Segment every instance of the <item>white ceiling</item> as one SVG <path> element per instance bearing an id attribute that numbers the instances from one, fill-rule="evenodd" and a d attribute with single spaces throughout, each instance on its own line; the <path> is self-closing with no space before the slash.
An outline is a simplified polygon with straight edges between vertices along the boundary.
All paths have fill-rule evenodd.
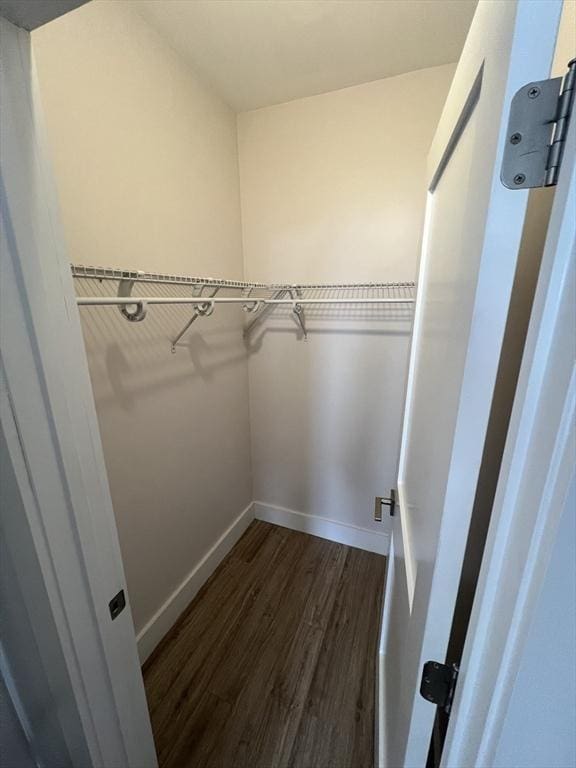
<path id="1" fill-rule="evenodd" d="M 423 68 L 457 61 L 476 6 L 476 0 L 130 0 L 146 18 L 220 95 L 234 110 L 243 111 L 329 91 Z"/>

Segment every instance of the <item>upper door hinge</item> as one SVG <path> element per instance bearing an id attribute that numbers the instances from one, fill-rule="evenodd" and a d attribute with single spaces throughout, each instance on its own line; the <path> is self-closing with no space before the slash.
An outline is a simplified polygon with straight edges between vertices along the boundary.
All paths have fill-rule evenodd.
<path id="1" fill-rule="evenodd" d="M 508 129 L 502 164 L 501 179 L 505 187 L 512 189 L 522 189 L 553 186 L 557 184 L 569 122 L 574 103 L 576 78 L 576 58 L 568 63 L 568 71 L 565 76 L 531 83 L 520 89 L 512 99 Z"/>

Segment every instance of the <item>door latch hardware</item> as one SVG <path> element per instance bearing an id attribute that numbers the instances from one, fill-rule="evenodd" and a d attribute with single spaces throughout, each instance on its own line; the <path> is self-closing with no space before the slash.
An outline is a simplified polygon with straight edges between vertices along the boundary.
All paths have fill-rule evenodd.
<path id="1" fill-rule="evenodd" d="M 508 129 L 502 162 L 501 181 L 508 189 L 523 189 L 553 186 L 557 183 L 562 160 L 568 127 L 576 92 L 576 58 L 568 63 L 568 71 L 565 76 L 529 83 L 517 91 L 511 102 Z"/>
<path id="2" fill-rule="evenodd" d="M 374 520 L 378 522 L 382 522 L 382 506 L 389 506 L 389 515 L 394 517 L 396 505 L 396 491 L 391 488 L 389 497 L 383 497 L 377 496 L 375 499 Z"/>
<path id="3" fill-rule="evenodd" d="M 121 591 L 115 595 L 109 603 L 110 614 L 113 621 L 122 611 L 126 605 L 126 600 L 124 590 Z"/>
<path id="4" fill-rule="evenodd" d="M 441 708 L 446 714 L 450 714 L 459 669 L 456 664 L 448 665 L 433 661 L 429 661 L 424 664 L 420 688 L 420 693 L 425 699 Z"/>

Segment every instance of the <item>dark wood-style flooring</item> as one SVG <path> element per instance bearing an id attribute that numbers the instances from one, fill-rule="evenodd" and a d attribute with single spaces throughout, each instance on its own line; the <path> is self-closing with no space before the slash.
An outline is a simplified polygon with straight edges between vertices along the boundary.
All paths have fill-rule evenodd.
<path id="1" fill-rule="evenodd" d="M 351 768 L 367 768 L 373 766 L 376 651 L 385 573 L 385 557 L 257 521 L 250 526 L 145 665 L 144 677 L 154 734 L 161 768 Z"/>

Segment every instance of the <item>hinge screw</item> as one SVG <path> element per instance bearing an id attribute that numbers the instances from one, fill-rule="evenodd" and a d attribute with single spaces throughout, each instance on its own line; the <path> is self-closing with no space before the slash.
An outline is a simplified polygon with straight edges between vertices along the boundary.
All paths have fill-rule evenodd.
<path id="1" fill-rule="evenodd" d="M 514 145 L 516 145 L 520 143 L 522 139 L 522 137 L 520 133 L 514 133 L 510 138 L 510 143 Z"/>
<path id="2" fill-rule="evenodd" d="M 520 173 L 521 174 L 517 174 L 514 178 L 514 182 L 516 185 L 520 185 L 524 183 L 526 179 L 525 175 Z"/>
<path id="3" fill-rule="evenodd" d="M 530 88 L 528 92 L 528 97 L 532 99 L 537 98 L 540 94 L 540 88 L 539 88 L 535 86 L 531 88 Z"/>

